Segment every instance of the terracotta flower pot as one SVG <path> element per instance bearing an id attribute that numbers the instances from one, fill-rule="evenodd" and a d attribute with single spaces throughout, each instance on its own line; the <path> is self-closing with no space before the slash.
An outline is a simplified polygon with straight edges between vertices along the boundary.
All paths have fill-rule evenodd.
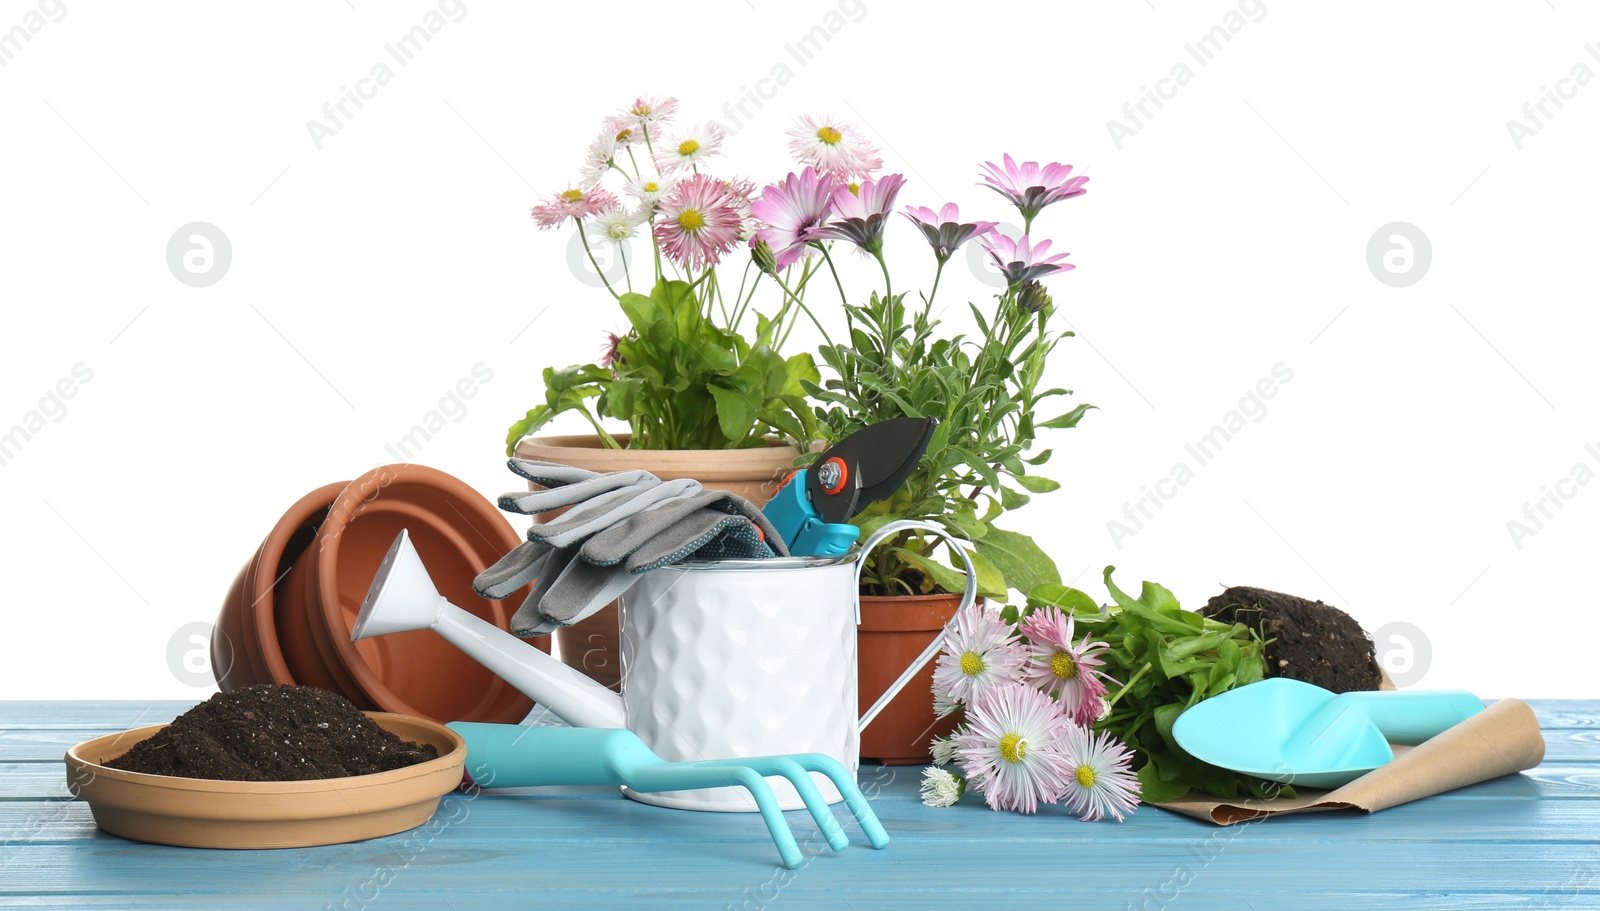
<path id="1" fill-rule="evenodd" d="M 530 699 L 440 637 L 428 631 L 391 635 L 350 643 L 351 629 L 377 568 L 401 528 L 406 528 L 442 594 L 456 605 L 504 629 L 527 590 L 495 602 L 478 597 L 471 587 L 474 576 L 523 541 L 494 504 L 454 477 L 426 466 L 403 464 L 380 467 L 354 480 L 335 500 L 311 547 L 294 566 L 284 592 L 284 609 L 278 612 L 278 630 L 289 664 L 299 682 L 333 689 L 362 707 L 447 721 L 462 720 L 510 723 L 521 721 L 533 707 Z"/>
<path id="2" fill-rule="evenodd" d="M 280 589 L 285 588 L 287 572 L 307 549 L 333 502 L 349 482 L 337 482 L 314 490 L 289 507 L 236 577 L 226 597 L 212 633 L 212 666 L 222 691 L 263 683 L 295 684 L 280 647 L 274 614 Z"/>
<path id="3" fill-rule="evenodd" d="M 763 448 L 724 450 L 615 450 L 603 448 L 597 435 L 530 437 L 517 444 L 516 457 L 556 463 L 600 472 L 643 469 L 664 480 L 695 478 L 707 488 L 735 493 L 759 507 L 765 505 L 792 468 L 793 460 L 801 454 L 797 446 L 773 443 Z M 557 653 L 562 661 L 614 690 L 619 690 L 621 677 L 618 612 L 614 602 L 582 621 L 553 633 Z M 631 438 L 628 433 L 614 436 L 625 447 Z"/>
<path id="4" fill-rule="evenodd" d="M 861 596 L 861 623 L 858 630 L 859 710 L 865 712 L 924 650 L 959 608 L 962 598 L 958 593 L 917 596 Z M 889 765 L 925 764 L 931 760 L 930 740 L 950 735 L 958 721 L 955 717 L 935 718 L 931 693 L 934 662 L 930 662 L 861 733 L 861 759 Z"/>

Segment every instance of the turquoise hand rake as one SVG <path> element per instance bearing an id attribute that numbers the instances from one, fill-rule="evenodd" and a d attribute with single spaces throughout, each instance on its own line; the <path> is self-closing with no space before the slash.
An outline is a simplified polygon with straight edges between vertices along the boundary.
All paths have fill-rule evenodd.
<path id="1" fill-rule="evenodd" d="M 634 733 L 616 729 L 542 727 L 463 722 L 449 724 L 467 742 L 466 772 L 482 787 L 514 787 L 564 785 L 621 785 L 642 793 L 733 786 L 745 787 L 755 800 L 786 867 L 793 869 L 801 865 L 802 854 L 771 790 L 762 776 L 781 776 L 794 786 L 834 852 L 843 850 L 850 841 L 811 779 L 811 771 L 823 774 L 835 785 L 874 848 L 883 849 L 890 839 L 846 769 L 830 756 L 814 753 L 694 762 L 670 762 L 660 759 Z"/>

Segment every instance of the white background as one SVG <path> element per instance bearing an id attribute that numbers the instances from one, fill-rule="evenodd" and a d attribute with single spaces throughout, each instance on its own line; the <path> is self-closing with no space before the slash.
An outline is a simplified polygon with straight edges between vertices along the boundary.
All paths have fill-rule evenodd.
<path id="1" fill-rule="evenodd" d="M 845 2 L 842 29 L 804 66 L 784 49 L 841 7 L 823 2 L 608 3 L 604 8 L 466 1 L 442 31 L 319 150 L 305 127 L 433 8 L 426 3 L 133 4 L 71 1 L 0 68 L 0 270 L 4 320 L 0 431 L 19 421 L 80 362 L 94 375 L 0 470 L 4 594 L 0 698 L 200 698 L 167 664 L 168 639 L 186 623 L 212 620 L 230 581 L 284 508 L 313 487 L 367 471 L 480 361 L 494 376 L 418 457 L 491 495 L 516 486 L 500 457 L 503 429 L 539 398 L 538 369 L 589 359 L 621 314 L 567 267 L 565 235 L 536 232 L 527 207 L 574 174 L 600 117 L 645 91 L 678 95 L 689 120 L 717 117 L 782 62 L 793 76 L 730 141 L 723 171 L 771 181 L 789 170 L 782 133 L 796 114 L 833 112 L 865 129 L 911 182 L 901 201 L 1005 218 L 998 197 L 975 186 L 977 163 L 1004 153 L 1072 163 L 1092 175 L 1089 195 L 1048 210 L 1035 228 L 1071 252 L 1079 269 L 1052 282 L 1061 313 L 1082 335 L 1061 348 L 1050 378 L 1098 406 L 1077 430 L 1059 433 L 1048 473 L 1066 485 L 1013 518 L 1094 595 L 1101 566 L 1116 563 L 1124 586 L 1159 579 L 1195 608 L 1224 584 L 1260 584 L 1344 606 L 1370 630 L 1403 621 L 1423 632 L 1433 656 L 1420 685 L 1471 688 L 1486 696 L 1589 697 L 1596 600 L 1592 563 L 1600 520 L 1600 484 L 1563 486 L 1573 497 L 1519 547 L 1506 524 L 1597 450 L 1594 278 L 1600 85 L 1583 85 L 1517 149 L 1506 123 L 1581 63 L 1599 72 L 1600 13 L 1576 3 L 1247 5 L 1246 26 L 1204 67 L 1183 50 L 1236 9 L 1224 2 L 909 6 Z M 1280 362 L 1294 372 L 1266 409 L 1132 536 L 1115 543 L 1108 527 Z M 206 289 L 181 285 L 165 264 L 168 237 L 193 220 L 220 226 L 234 247 L 230 271 Z M 1366 263 L 1368 238 L 1394 220 L 1417 225 L 1432 242 L 1431 269 L 1410 288 L 1381 284 Z M 1106 124 L 1182 61 L 1194 77 L 1118 148 Z M 932 258 L 903 221 L 888 240 L 898 274 L 926 281 Z M 975 275 L 952 269 L 941 299 L 987 294 Z M 35 3 L 0 2 L 0 31 L 25 22 Z"/>

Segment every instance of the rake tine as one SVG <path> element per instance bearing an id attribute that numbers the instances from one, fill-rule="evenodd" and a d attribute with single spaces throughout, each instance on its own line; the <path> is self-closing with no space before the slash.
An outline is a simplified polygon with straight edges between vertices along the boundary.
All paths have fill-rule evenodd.
<path id="1" fill-rule="evenodd" d="M 804 769 L 822 774 L 829 778 L 841 794 L 874 849 L 882 849 L 889 843 L 890 838 L 849 773 L 836 759 L 820 753 L 802 753 L 787 757 Z"/>
<path id="2" fill-rule="evenodd" d="M 765 776 L 771 775 L 783 777 L 794 787 L 822 832 L 830 848 L 836 852 L 844 850 L 849 845 L 849 837 L 841 827 L 811 778 L 810 773 L 790 757 L 781 755 L 738 760 L 739 764 L 746 765 L 759 774 Z"/>
<path id="3" fill-rule="evenodd" d="M 786 867 L 793 870 L 802 863 L 802 854 L 773 793 L 763 777 L 747 766 L 705 763 L 664 763 L 637 769 L 622 783 L 641 791 L 688 790 L 710 787 L 742 785 L 753 797 Z"/>

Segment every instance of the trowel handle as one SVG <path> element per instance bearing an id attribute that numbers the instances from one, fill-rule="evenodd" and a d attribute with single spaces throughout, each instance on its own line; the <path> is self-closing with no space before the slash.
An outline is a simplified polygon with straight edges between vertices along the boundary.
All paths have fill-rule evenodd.
<path id="1" fill-rule="evenodd" d="M 610 729 L 551 727 L 466 722 L 452 722 L 448 726 L 462 736 L 467 745 L 466 772 L 479 787 L 490 788 L 561 785 L 615 785 L 623 783 L 610 758 L 637 749 L 638 739 L 627 731 Z"/>
<path id="2" fill-rule="evenodd" d="M 1422 690 L 1418 691 L 1381 691 L 1344 693 L 1331 700 L 1330 707 L 1351 708 L 1366 715 L 1390 743 L 1419 744 L 1443 732 L 1484 709 L 1484 703 L 1471 692 L 1460 690 Z"/>

